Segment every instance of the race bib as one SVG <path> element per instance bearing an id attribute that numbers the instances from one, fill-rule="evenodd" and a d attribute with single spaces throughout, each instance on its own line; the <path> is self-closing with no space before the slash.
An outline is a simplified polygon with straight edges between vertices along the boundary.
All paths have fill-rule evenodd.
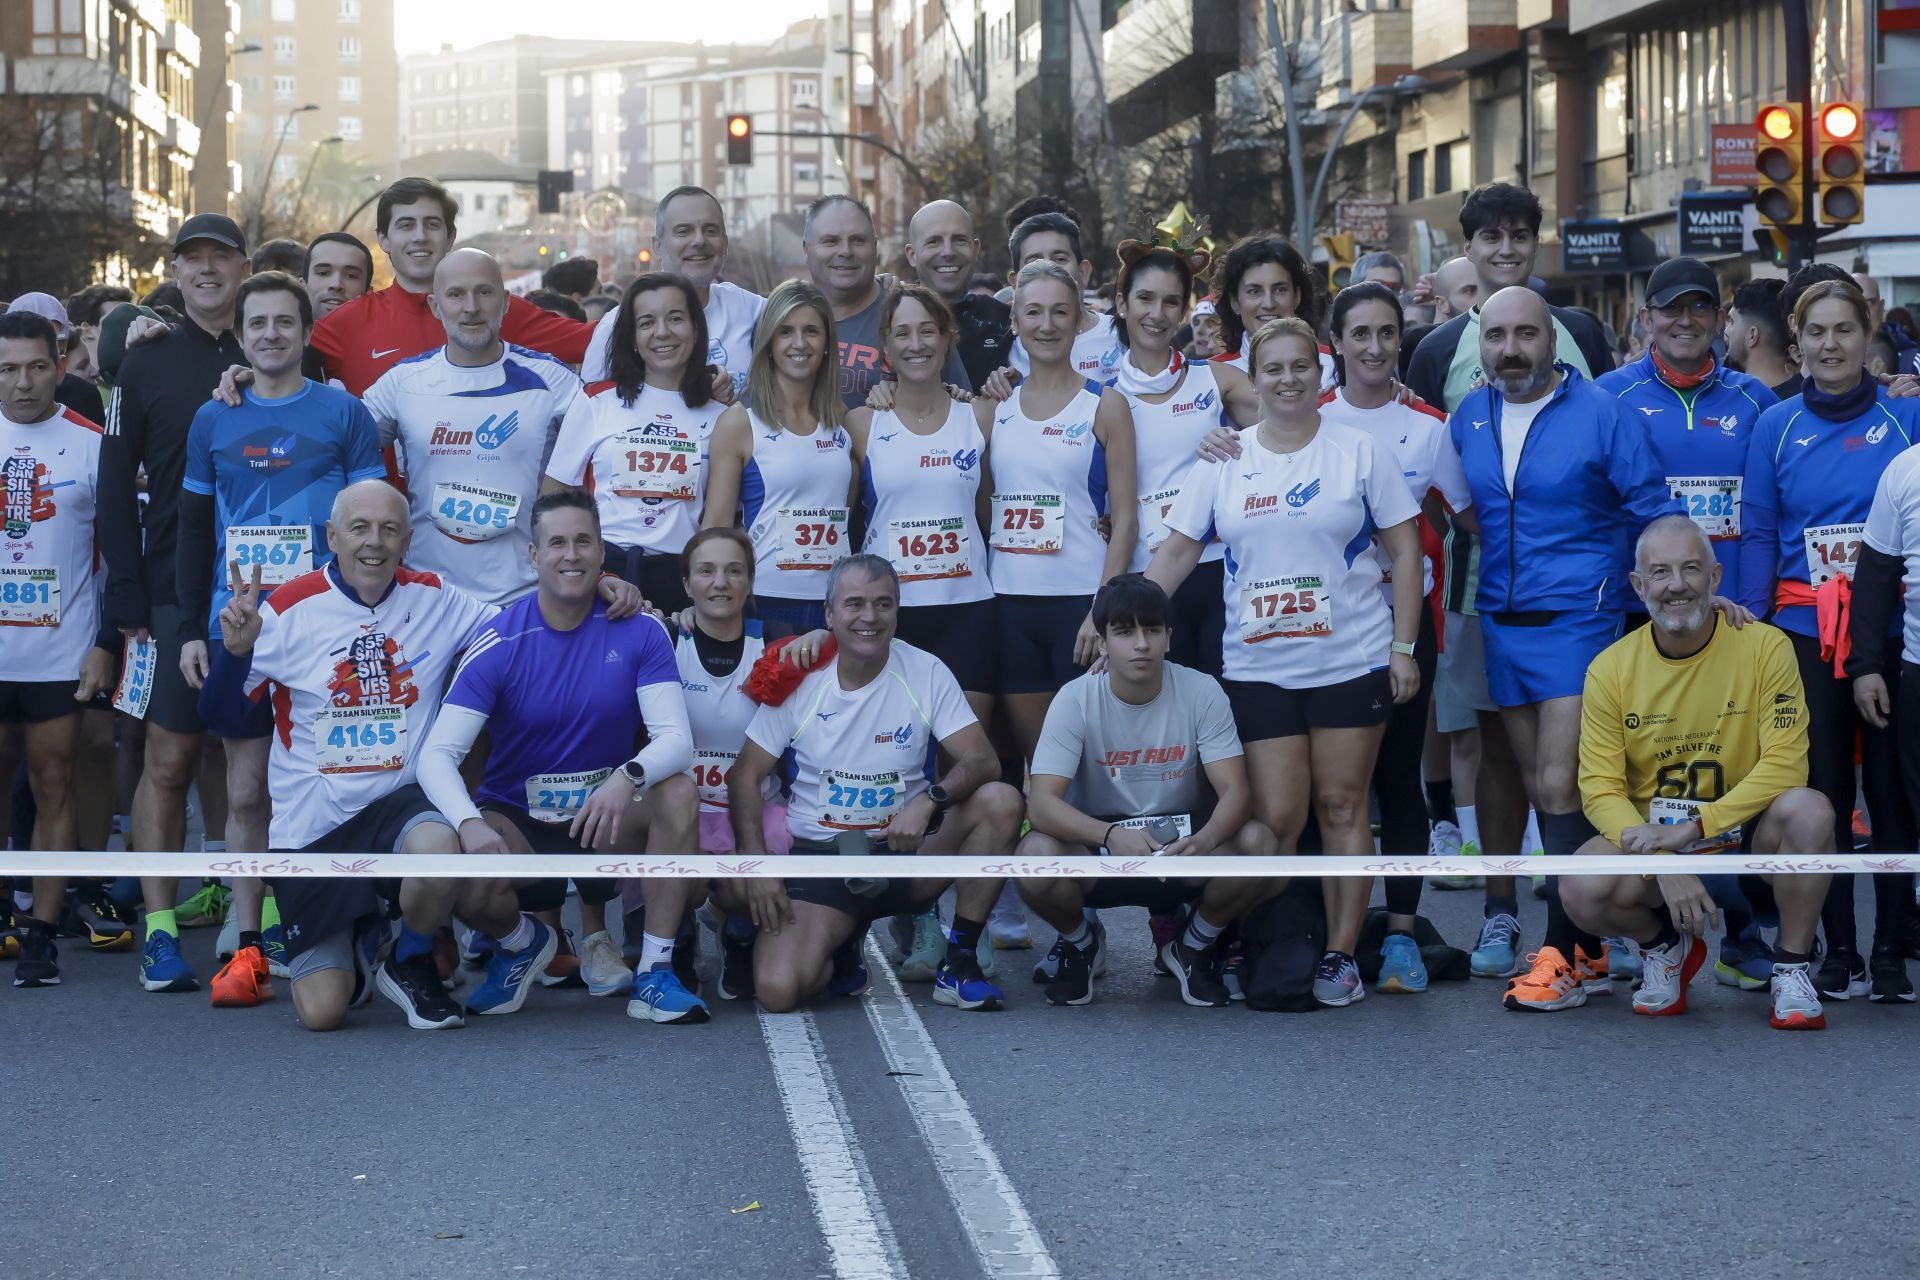
<path id="1" fill-rule="evenodd" d="M 1057 492 L 993 494 L 989 545 L 994 550 L 1019 554 L 1053 554 L 1062 551 L 1064 528 L 1064 498 Z"/>
<path id="2" fill-rule="evenodd" d="M 1852 579 L 1865 527 L 1862 523 L 1808 526 L 1803 535 L 1810 584 L 1816 588 L 1838 575 Z"/>
<path id="3" fill-rule="evenodd" d="M 1187 813 L 1176 815 L 1156 815 L 1119 820 L 1114 825 L 1126 829 L 1144 831 L 1149 827 L 1165 818 L 1170 819 L 1175 825 L 1177 832 L 1177 839 L 1184 839 L 1192 835 L 1192 818 Z"/>
<path id="4" fill-rule="evenodd" d="M 252 567 L 260 566 L 262 587 L 275 587 L 313 569 L 312 529 L 309 524 L 283 526 L 231 526 L 226 531 L 226 557 L 229 564 L 238 564 L 242 580 L 251 582 Z"/>
<path id="5" fill-rule="evenodd" d="M 1167 517 L 1175 500 L 1181 491 L 1175 487 L 1141 497 L 1140 530 L 1149 554 L 1155 553 L 1166 540 L 1170 532 L 1167 523 Z"/>
<path id="6" fill-rule="evenodd" d="M 888 528 L 886 552 L 898 571 L 902 582 L 970 577 L 965 519 L 955 518 L 891 521 Z"/>
<path id="7" fill-rule="evenodd" d="M 316 713 L 313 729 L 316 763 L 320 774 L 342 774 L 390 771 L 401 769 L 406 755 L 406 724 L 404 708 L 390 705 L 326 708 Z"/>
<path id="8" fill-rule="evenodd" d="M 695 749 L 692 773 L 701 803 L 711 808 L 725 810 L 730 808 L 728 785 L 730 775 L 737 758 L 737 753 L 721 751 Z"/>
<path id="9" fill-rule="evenodd" d="M 885 827 L 904 804 L 906 798 L 899 772 L 859 773 L 824 770 L 820 776 L 820 825 L 832 829 L 864 831 L 876 830 Z"/>
<path id="10" fill-rule="evenodd" d="M 1740 535 L 1739 513 L 1743 478 L 1736 476 L 1719 477 L 1668 477 L 1667 482 L 1670 492 L 1684 507 L 1688 516 L 1712 539 L 1733 539 Z"/>
<path id="11" fill-rule="evenodd" d="M 1700 802 L 1686 799 L 1656 797 L 1650 801 L 1649 822 L 1661 825 L 1680 825 L 1695 819 L 1703 806 Z M 1695 842 L 1677 851 L 1684 854 L 1716 853 L 1731 849 L 1737 849 L 1742 839 L 1742 830 L 1736 827 L 1729 830 Z"/>
<path id="12" fill-rule="evenodd" d="M 144 720 L 153 690 L 157 663 L 157 645 L 150 641 L 140 643 L 128 637 L 124 643 L 124 657 L 121 677 L 113 697 L 113 708 L 136 719 Z"/>
<path id="13" fill-rule="evenodd" d="M 452 482 L 442 482 L 434 487 L 430 501 L 431 520 L 435 527 L 455 540 L 472 543 L 484 542 L 500 536 L 513 527 L 521 501 L 520 495 Z"/>
<path id="14" fill-rule="evenodd" d="M 1240 628 L 1243 643 L 1254 643 L 1275 638 L 1323 636 L 1331 633 L 1331 599 L 1323 580 L 1316 576 L 1293 576 L 1259 580 L 1243 586 Z"/>
<path id="15" fill-rule="evenodd" d="M 53 568 L 0 567 L 0 625 L 27 627 L 58 627 L 61 619 L 61 593 L 58 569 Z"/>
<path id="16" fill-rule="evenodd" d="M 620 435 L 613 443 L 614 465 L 611 488 L 616 496 L 687 501 L 695 499 L 703 466 L 699 443 L 691 439 L 634 434 Z"/>
<path id="17" fill-rule="evenodd" d="M 568 823 L 578 814 L 595 788 L 610 776 L 611 769 L 602 770 L 538 775 L 528 778 L 525 783 L 527 812 L 534 820 L 551 824 Z"/>
<path id="18" fill-rule="evenodd" d="M 775 533 L 777 537 L 776 567 L 787 570 L 827 570 L 846 553 L 848 514 L 847 508 L 819 507 L 781 510 L 776 515 Z"/>

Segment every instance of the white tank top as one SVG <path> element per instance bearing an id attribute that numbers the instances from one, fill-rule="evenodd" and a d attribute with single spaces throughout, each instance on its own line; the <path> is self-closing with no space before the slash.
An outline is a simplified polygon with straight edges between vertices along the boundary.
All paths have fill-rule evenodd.
<path id="1" fill-rule="evenodd" d="M 702 810 L 720 812 L 729 810 L 727 780 L 745 741 L 747 727 L 759 707 L 741 691 L 754 664 L 764 651 L 764 641 L 758 634 L 746 634 L 741 661 L 729 677 L 714 677 L 703 665 L 693 636 L 683 633 L 676 640 L 675 654 L 694 745 L 694 761 L 690 774 L 698 789 Z M 763 793 L 768 800 L 779 796 L 779 780 L 769 775 Z"/>
<path id="2" fill-rule="evenodd" d="M 1165 519 L 1187 475 L 1195 463 L 1200 442 L 1211 429 L 1224 421 L 1224 402 L 1213 371 L 1205 362 L 1188 362 L 1184 376 L 1170 397 L 1157 404 L 1135 396 L 1126 396 L 1133 415 L 1140 509 L 1139 534 L 1130 569 L 1136 573 L 1144 570 L 1168 532 Z M 1201 555 L 1201 562 L 1218 561 L 1224 553 L 1218 541 L 1209 544 Z"/>
<path id="3" fill-rule="evenodd" d="M 861 480 L 861 501 L 868 522 L 864 550 L 889 558 L 900 575 L 902 608 L 977 602 L 993 595 L 976 509 L 985 444 L 970 404 L 954 402 L 940 428 L 927 436 L 914 433 L 891 411 L 876 411 L 871 422 Z"/>
<path id="4" fill-rule="evenodd" d="M 805 436 L 771 425 L 749 411 L 754 448 L 741 477 L 742 518 L 756 552 L 755 594 L 779 599 L 824 601 L 827 570 L 850 551 L 847 498 L 853 475 L 850 437 L 841 425 L 822 426 Z"/>
<path id="5" fill-rule="evenodd" d="M 996 413 L 992 447 L 993 495 L 989 531 L 992 581 L 995 594 L 1049 597 L 1086 597 L 1098 591 L 1107 548 L 1097 525 L 1107 506 L 1107 462 L 1104 447 L 1093 430 L 1102 387 L 1090 379 L 1059 412 L 1040 422 L 1025 416 L 1024 385 Z"/>

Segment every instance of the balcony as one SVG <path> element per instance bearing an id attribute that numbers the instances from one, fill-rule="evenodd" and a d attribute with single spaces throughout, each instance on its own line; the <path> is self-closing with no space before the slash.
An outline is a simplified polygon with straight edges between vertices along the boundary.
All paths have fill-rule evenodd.
<path id="1" fill-rule="evenodd" d="M 1565 29 L 1568 19 L 1568 0 L 1517 0 L 1517 24 L 1523 32 L 1541 28 Z"/>
<path id="2" fill-rule="evenodd" d="M 160 143 L 163 148 L 177 151 L 191 159 L 198 155 L 202 140 L 201 130 L 195 123 L 177 115 L 169 117 L 168 129 L 161 136 Z"/>
<path id="3" fill-rule="evenodd" d="M 135 84 L 132 89 L 129 113 L 141 124 L 157 135 L 164 135 L 169 127 L 171 116 L 163 98 L 151 89 Z"/>
<path id="4" fill-rule="evenodd" d="M 158 46 L 163 53 L 172 53 L 189 66 L 197 68 L 201 62 L 202 48 L 200 39 L 190 26 L 178 19 L 169 19 Z"/>
<path id="5" fill-rule="evenodd" d="M 1472 69 L 1518 50 L 1520 43 L 1516 0 L 1414 0 L 1412 15 L 1412 46 L 1413 72 L 1424 75 Z"/>
<path id="6" fill-rule="evenodd" d="M 1373 87 L 1386 87 L 1410 72 L 1413 57 L 1412 12 L 1406 8 L 1343 12 L 1323 29 L 1321 52 L 1323 74 L 1315 105 L 1328 111 Z"/>
<path id="7" fill-rule="evenodd" d="M 169 20 L 165 0 L 115 0 L 115 6 L 127 12 L 157 32 L 164 30 Z"/>
<path id="8" fill-rule="evenodd" d="M 1127 0 L 1118 7 L 1116 22 L 1103 35 L 1105 88 L 1109 103 L 1119 105 L 1131 98 L 1136 101 L 1183 87 L 1203 87 L 1210 107 L 1213 78 L 1234 69 L 1237 58 L 1237 9 L 1233 0 Z"/>

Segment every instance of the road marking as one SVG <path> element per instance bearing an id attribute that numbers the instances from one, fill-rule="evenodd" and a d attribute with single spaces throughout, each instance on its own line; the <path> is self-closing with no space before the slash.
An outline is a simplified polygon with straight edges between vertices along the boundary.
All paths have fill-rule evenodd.
<path id="1" fill-rule="evenodd" d="M 1061 1274 L 895 973 L 876 942 L 870 938 L 866 945 L 867 966 L 884 983 L 865 999 L 866 1012 L 907 1103 L 973 1247 L 989 1277 L 1057 1277 Z"/>
<path id="2" fill-rule="evenodd" d="M 813 1207 L 839 1280 L 904 1280 L 908 1275 L 894 1234 L 851 1123 L 811 1013 L 771 1015 L 763 1011 L 757 1014 Z"/>

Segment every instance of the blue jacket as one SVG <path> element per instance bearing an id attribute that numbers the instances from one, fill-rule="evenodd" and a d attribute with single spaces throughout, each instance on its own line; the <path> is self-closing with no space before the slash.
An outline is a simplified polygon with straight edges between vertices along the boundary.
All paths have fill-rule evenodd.
<path id="1" fill-rule="evenodd" d="M 1481 530 L 1482 552 L 1476 607 L 1481 614 L 1515 611 L 1625 611 L 1634 600 L 1628 580 L 1633 542 L 1642 526 L 1658 516 L 1684 513 L 1668 490 L 1646 428 L 1611 396 L 1561 363 L 1561 382 L 1533 422 L 1521 451 L 1513 493 L 1506 485 L 1500 428 L 1505 399 L 1493 386 L 1477 387 L 1461 401 L 1448 426 L 1461 458 Z"/>
<path id="2" fill-rule="evenodd" d="M 1644 421 L 1666 482 L 1692 518 L 1708 532 L 1723 570 L 1721 594 L 1736 599 L 1739 589 L 1741 492 L 1750 437 L 1761 412 L 1779 401 L 1761 381 L 1718 364 L 1702 386 L 1685 393 L 1661 379 L 1651 353 L 1642 359 L 1598 378 L 1595 385 L 1613 394 L 1630 414 L 1637 413 Z"/>

